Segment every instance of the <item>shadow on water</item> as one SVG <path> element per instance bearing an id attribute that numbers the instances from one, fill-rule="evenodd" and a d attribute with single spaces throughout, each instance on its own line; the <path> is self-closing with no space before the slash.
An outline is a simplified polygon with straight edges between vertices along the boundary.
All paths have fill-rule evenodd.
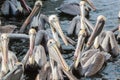
<path id="1" fill-rule="evenodd" d="M 92 0 L 97 8 L 97 11 L 95 12 L 91 11 L 90 14 L 89 20 L 95 25 L 97 17 L 97 16 L 102 14 L 102 15 L 106 16 L 107 20 L 105 26 L 105 30 L 111 30 L 112 28 L 117 27 L 120 22 L 117 17 L 118 16 L 118 12 L 120 9 L 120 0 Z M 104 67 L 102 71 L 101 71 L 97 74 L 91 77 L 87 78 L 82 77 L 81 80 L 120 80 L 120 56 L 118 56 L 117 60 L 116 60 L 113 62 L 108 62 L 105 67 Z M 13 51 L 17 54 L 17 56 L 19 59 L 20 60 L 23 58 L 26 53 L 28 49 L 29 44 L 28 40 L 27 40 L 21 39 L 23 40 L 11 40 L 9 44 L 10 44 L 9 49 Z M 72 2 L 71 1 L 71 0 L 44 0 L 43 2 L 43 6 L 41 12 L 44 14 L 48 15 L 48 16 L 52 14 L 57 14 L 57 11 L 56 13 L 55 8 L 60 6 L 61 4 L 66 3 Z M 22 17 L 25 19 L 19 19 L 21 18 L 15 19 L 17 18 L 11 18 L 7 19 L 1 16 L 0 16 L 1 21 L 2 19 L 2 25 L 13 24 L 17 25 L 19 27 L 17 28 L 19 31 L 20 27 L 26 18 L 27 17 Z M 58 14 L 58 15 L 60 19 L 61 26 L 64 32 L 67 33 L 66 31 L 69 27 L 70 22 L 74 16 L 70 17 L 72 16 L 68 15 Z M 72 58 L 75 48 L 73 47 L 68 47 L 67 49 L 63 44 L 63 48 L 66 48 L 66 49 L 65 53 L 70 53 L 72 54 L 64 54 L 63 53 L 64 57 L 69 65 L 73 62 Z M 35 0 L 27 0 L 27 2 L 32 8 Z M 26 75 L 26 79 L 27 80 L 33 80 L 33 78 L 31 78 L 27 77 L 29 75 Z M 79 0 L 72 0 L 73 3 L 74 2 L 79 2 Z M 3 1 L 0 1 L 0 8 L 1 6 L 1 5 Z M 26 33 L 28 33 L 27 31 Z M 1 12 L 0 14 L 1 15 Z"/>

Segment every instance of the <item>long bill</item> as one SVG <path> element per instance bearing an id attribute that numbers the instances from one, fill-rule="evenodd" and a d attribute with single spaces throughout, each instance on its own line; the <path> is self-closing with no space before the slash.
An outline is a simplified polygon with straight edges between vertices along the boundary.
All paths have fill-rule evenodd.
<path id="1" fill-rule="evenodd" d="M 96 24 L 94 29 L 87 43 L 87 47 L 91 45 L 96 37 L 97 36 L 100 34 L 104 26 L 105 22 L 105 20 L 106 20 L 104 16 L 100 15 L 101 16 L 98 16 Z"/>
<path id="2" fill-rule="evenodd" d="M 81 1 L 80 4 L 81 16 L 81 20 L 80 18 L 81 22 L 81 29 L 78 35 L 78 40 L 77 45 L 75 51 L 74 56 L 75 60 L 74 58 L 75 61 L 74 62 L 74 66 L 76 69 L 79 63 L 80 58 L 79 60 L 80 57 L 78 56 L 82 54 L 81 53 L 84 43 L 85 38 L 87 35 L 86 29 L 86 25 L 84 21 L 85 19 L 85 1 Z"/>
<path id="3" fill-rule="evenodd" d="M 80 58 L 79 60 L 80 57 L 79 57 L 81 54 L 83 48 L 85 37 L 84 35 L 80 35 L 78 38 L 77 46 L 76 47 L 74 55 L 74 67 L 77 68 L 79 63 Z"/>
<path id="4" fill-rule="evenodd" d="M 20 32 L 24 32 L 25 28 L 30 22 L 36 13 L 38 12 L 42 5 L 42 2 L 41 1 L 37 1 L 35 4 L 34 9 L 33 7 L 32 11 L 23 24 L 20 29 Z"/>
<path id="5" fill-rule="evenodd" d="M 53 30 L 57 31 L 65 44 L 66 45 L 68 45 L 68 42 L 63 32 L 59 23 L 59 21 L 56 15 L 51 15 L 49 18 L 51 17 L 53 19 L 49 20 L 52 30 Z"/>
<path id="6" fill-rule="evenodd" d="M 80 4 L 81 17 L 85 17 L 85 1 L 81 1 Z"/>
<path id="7" fill-rule="evenodd" d="M 1 70 L 4 71 L 5 71 L 5 74 L 8 70 L 8 42 L 9 40 L 7 34 L 2 34 L 1 37 L 2 51 L 2 66 Z"/>
<path id="8" fill-rule="evenodd" d="M 96 8 L 91 0 L 85 0 L 95 12 Z"/>
<path id="9" fill-rule="evenodd" d="M 34 62 L 33 59 L 34 61 L 33 56 L 33 52 L 35 41 L 35 36 L 36 32 L 35 29 L 30 29 L 29 32 L 30 43 L 29 50 L 29 60 L 31 64 Z"/>
<path id="10" fill-rule="evenodd" d="M 35 29 L 30 29 L 29 32 L 30 44 L 29 48 L 31 53 L 33 52 L 35 41 L 36 32 Z"/>
<path id="11" fill-rule="evenodd" d="M 30 7 L 26 4 L 25 0 L 20 0 L 24 8 L 30 13 L 31 11 Z"/>
<path id="12" fill-rule="evenodd" d="M 48 49 L 50 58 L 55 61 L 60 65 L 61 65 L 61 66 L 64 70 L 69 71 L 70 68 L 69 67 L 61 54 L 56 44 L 56 40 L 55 42 L 54 39 L 50 39 L 47 44 Z"/>

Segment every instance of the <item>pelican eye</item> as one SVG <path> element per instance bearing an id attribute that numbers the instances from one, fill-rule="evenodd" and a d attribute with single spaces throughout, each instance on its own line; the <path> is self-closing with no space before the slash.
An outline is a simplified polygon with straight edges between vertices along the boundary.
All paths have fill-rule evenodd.
<path id="1" fill-rule="evenodd" d="M 35 6 L 42 6 L 42 2 L 41 1 L 37 1 L 35 4 Z"/>
<path id="2" fill-rule="evenodd" d="M 30 29 L 29 32 L 29 34 L 31 34 L 35 35 L 36 34 L 36 30 L 34 29 Z"/>
<path id="3" fill-rule="evenodd" d="M 52 46 L 56 44 L 56 41 L 52 40 L 53 41 L 50 41 L 48 46 Z"/>
<path id="4" fill-rule="evenodd" d="M 51 21 L 53 22 L 57 22 L 59 20 L 54 17 Z"/>
<path id="5" fill-rule="evenodd" d="M 4 35 L 1 35 L 1 40 L 8 40 L 8 38 L 6 34 L 2 34 Z"/>

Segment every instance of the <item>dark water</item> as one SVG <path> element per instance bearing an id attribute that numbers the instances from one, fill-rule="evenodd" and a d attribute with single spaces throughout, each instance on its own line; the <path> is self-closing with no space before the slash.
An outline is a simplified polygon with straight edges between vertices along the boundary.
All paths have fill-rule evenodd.
<path id="1" fill-rule="evenodd" d="M 118 12 L 120 9 L 120 0 L 91 0 L 93 1 L 95 6 L 97 7 L 97 11 L 93 12 L 93 11 L 90 12 L 90 16 L 89 20 L 95 25 L 96 21 L 98 15 L 103 15 L 105 16 L 107 20 L 106 21 L 105 28 L 104 26 L 105 30 L 111 30 L 113 28 L 117 27 L 120 22 L 117 17 L 118 17 Z M 120 61 L 119 57 L 120 59 L 119 55 L 115 60 L 114 62 L 109 62 L 107 63 L 105 68 L 97 74 L 95 76 L 88 78 L 84 78 L 83 76 L 82 80 L 120 80 Z M 41 12 L 49 16 L 49 15 L 53 14 L 57 14 L 57 11 L 56 13 L 55 8 L 60 6 L 61 4 L 66 3 L 74 2 L 78 2 L 81 0 L 44 0 L 43 3 L 42 11 Z M 30 43 L 26 40 L 11 40 L 10 43 L 10 47 L 9 45 L 10 50 L 15 51 L 20 61 L 22 59 L 28 49 L 28 44 Z M 0 17 L 1 21 L 2 19 L 2 23 L 3 25 L 10 24 L 14 24 L 18 26 L 18 30 L 19 29 L 26 17 L 25 16 L 23 20 L 19 19 L 12 18 L 6 19 L 1 16 Z M 69 27 L 70 22 L 72 19 L 71 17 L 67 16 L 62 16 L 58 15 L 60 19 L 61 26 L 65 34 L 66 32 L 66 31 Z M 74 48 L 75 49 L 73 46 L 67 47 L 66 48 L 63 44 L 62 46 L 64 46 L 62 47 L 66 49 L 66 53 L 70 53 L 68 54 L 64 54 L 64 58 L 66 58 L 67 63 L 70 64 L 71 64 L 72 60 L 72 56 L 74 52 Z M 33 7 L 34 3 L 35 0 L 26 0 L 28 4 L 32 7 Z M 32 79 L 26 79 L 29 80 L 34 80 Z M 0 2 L 1 4 L 1 0 Z"/>

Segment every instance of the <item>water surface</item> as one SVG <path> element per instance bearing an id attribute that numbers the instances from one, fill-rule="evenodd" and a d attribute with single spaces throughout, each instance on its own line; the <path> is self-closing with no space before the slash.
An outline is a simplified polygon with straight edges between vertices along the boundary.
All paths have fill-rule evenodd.
<path id="1" fill-rule="evenodd" d="M 110 30 L 118 26 L 120 22 L 118 19 L 118 13 L 120 9 L 120 0 L 92 0 L 95 6 L 97 7 L 97 11 L 92 11 L 90 12 L 90 16 L 89 20 L 95 25 L 97 17 L 97 16 L 102 15 L 104 15 L 106 18 L 106 23 L 104 29 L 105 30 Z M 84 78 L 83 76 L 82 80 L 86 79 L 87 80 L 120 80 L 120 61 L 119 57 L 120 59 L 119 55 L 115 60 L 114 62 L 109 62 L 107 63 L 105 68 L 97 74 L 95 76 L 88 78 Z M 57 11 L 56 13 L 55 8 L 60 6 L 60 5 L 65 3 L 78 2 L 78 4 L 80 0 L 44 0 L 43 2 L 43 6 L 41 12 L 42 13 L 48 16 L 52 14 L 57 14 Z M 17 55 L 20 61 L 22 59 L 28 49 L 28 44 L 29 44 L 28 40 L 11 40 L 10 43 L 10 47 L 9 45 L 10 50 L 14 51 Z M 2 23 L 3 25 L 10 24 L 14 24 L 18 26 L 18 30 L 22 24 L 23 23 L 26 17 L 24 17 L 24 19 L 20 19 L 12 18 L 7 19 L 1 16 L 0 17 L 1 21 L 2 19 Z M 66 32 L 66 31 L 69 27 L 70 21 L 71 21 L 73 17 L 67 16 L 62 16 L 58 15 L 60 20 L 61 26 L 65 34 Z M 64 57 L 69 65 L 72 63 L 72 58 L 75 48 L 73 46 L 67 47 L 64 46 L 62 42 L 62 44 L 63 48 L 67 49 L 66 52 L 66 53 L 70 53 L 68 54 L 64 54 Z M 34 2 L 36 0 L 27 0 L 27 2 L 32 8 L 34 4 Z M 34 80 L 29 78 L 27 79 L 25 80 Z M 0 5 L 1 3 L 3 1 L 0 1 Z"/>

